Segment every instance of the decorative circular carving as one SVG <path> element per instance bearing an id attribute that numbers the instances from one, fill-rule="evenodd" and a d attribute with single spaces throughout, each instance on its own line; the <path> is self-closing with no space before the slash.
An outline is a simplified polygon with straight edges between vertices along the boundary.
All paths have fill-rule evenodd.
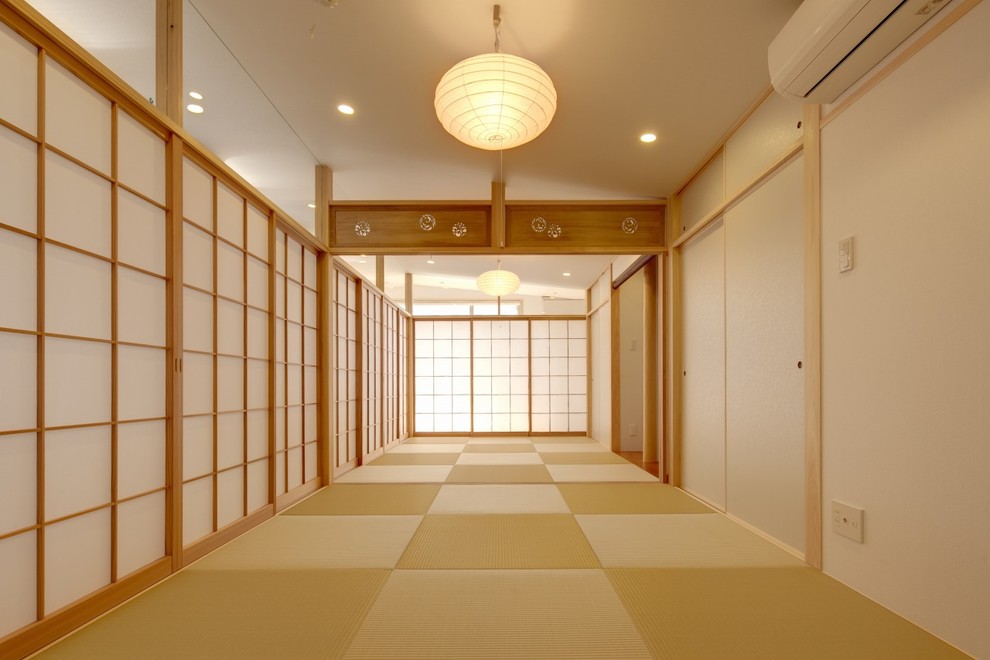
<path id="1" fill-rule="evenodd" d="M 355 224 L 354 230 L 357 235 L 361 237 L 367 237 L 371 232 L 371 225 L 366 221 L 361 220 Z"/>
<path id="2" fill-rule="evenodd" d="M 534 217 L 531 223 L 532 228 L 534 232 L 541 233 L 545 231 L 547 227 L 547 221 L 542 217 Z"/>
<path id="3" fill-rule="evenodd" d="M 454 224 L 452 228 L 452 232 L 454 236 L 459 238 L 465 236 L 468 230 L 467 227 L 464 223 L 459 222 Z"/>
<path id="4" fill-rule="evenodd" d="M 554 239 L 558 238 L 562 235 L 563 231 L 562 227 L 558 224 L 549 224 L 546 229 L 546 233 L 549 238 Z"/>
<path id="5" fill-rule="evenodd" d="M 627 234 L 634 234 L 638 229 L 638 222 L 635 218 L 631 217 L 627 217 L 622 221 L 621 226 L 622 231 Z"/>
<path id="6" fill-rule="evenodd" d="M 419 225 L 422 230 L 427 231 L 431 231 L 435 228 L 436 224 L 436 220 L 434 216 L 430 214 L 425 214 L 420 217 L 419 221 Z"/>

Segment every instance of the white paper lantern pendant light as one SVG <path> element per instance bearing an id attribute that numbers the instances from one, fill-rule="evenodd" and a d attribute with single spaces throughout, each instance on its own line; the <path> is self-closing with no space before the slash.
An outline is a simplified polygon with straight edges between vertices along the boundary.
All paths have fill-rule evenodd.
<path id="1" fill-rule="evenodd" d="M 500 297 L 512 294 L 520 287 L 520 278 L 515 273 L 501 269 L 501 258 L 497 258 L 497 269 L 484 272 L 477 277 L 476 284 L 478 290 L 488 295 L 496 297 Z"/>
<path id="2" fill-rule="evenodd" d="M 444 129 L 463 143 L 486 150 L 504 150 L 524 144 L 534 139 L 546 129 L 555 114 L 557 99 L 556 91 L 550 78 L 542 68 L 527 59 L 500 52 L 500 5 L 494 5 L 495 52 L 470 57 L 453 66 L 441 79 L 436 89 L 435 106 L 437 116 Z"/>

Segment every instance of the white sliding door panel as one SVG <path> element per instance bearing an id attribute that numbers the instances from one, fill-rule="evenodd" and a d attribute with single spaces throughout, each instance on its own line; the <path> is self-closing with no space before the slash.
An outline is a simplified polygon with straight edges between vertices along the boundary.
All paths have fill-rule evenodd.
<path id="1" fill-rule="evenodd" d="M 727 511 L 801 552 L 804 548 L 804 371 L 797 366 L 803 359 L 804 305 L 803 286 L 803 161 L 799 158 L 726 214 L 726 419 Z"/>
<path id="2" fill-rule="evenodd" d="M 725 508 L 725 373 L 724 260 L 725 248 L 723 223 L 719 222 L 684 246 L 682 258 L 683 337 L 682 426 L 682 485 L 686 489 L 720 508 Z"/>

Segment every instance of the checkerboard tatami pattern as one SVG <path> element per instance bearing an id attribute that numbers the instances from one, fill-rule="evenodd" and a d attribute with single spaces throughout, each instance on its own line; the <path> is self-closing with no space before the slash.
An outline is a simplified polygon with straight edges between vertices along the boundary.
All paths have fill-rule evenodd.
<path id="1" fill-rule="evenodd" d="M 443 438 L 414 438 L 241 537 L 45 652 L 52 657 L 149 658 L 231 657 L 296 658 L 798 658 L 955 657 L 957 652 L 903 619 L 814 570 L 795 557 L 586 438 Z"/>

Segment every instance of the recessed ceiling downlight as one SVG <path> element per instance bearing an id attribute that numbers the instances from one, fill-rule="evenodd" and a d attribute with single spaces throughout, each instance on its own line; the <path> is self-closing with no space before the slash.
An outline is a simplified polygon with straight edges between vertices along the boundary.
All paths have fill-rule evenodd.
<path id="1" fill-rule="evenodd" d="M 196 104 L 189 104 L 185 107 L 188 111 L 194 114 L 203 114 L 204 110 L 203 106 Z"/>
<path id="2" fill-rule="evenodd" d="M 197 100 L 201 100 L 205 97 L 200 93 L 195 91 L 190 91 L 188 94 L 190 98 Z"/>
<path id="3" fill-rule="evenodd" d="M 646 143 L 652 143 L 657 140 L 657 136 L 652 133 L 645 133 L 640 136 L 640 141 Z"/>
<path id="4" fill-rule="evenodd" d="M 345 104 L 341 104 L 337 106 L 338 111 L 346 115 L 352 115 L 356 112 L 352 106 Z"/>

